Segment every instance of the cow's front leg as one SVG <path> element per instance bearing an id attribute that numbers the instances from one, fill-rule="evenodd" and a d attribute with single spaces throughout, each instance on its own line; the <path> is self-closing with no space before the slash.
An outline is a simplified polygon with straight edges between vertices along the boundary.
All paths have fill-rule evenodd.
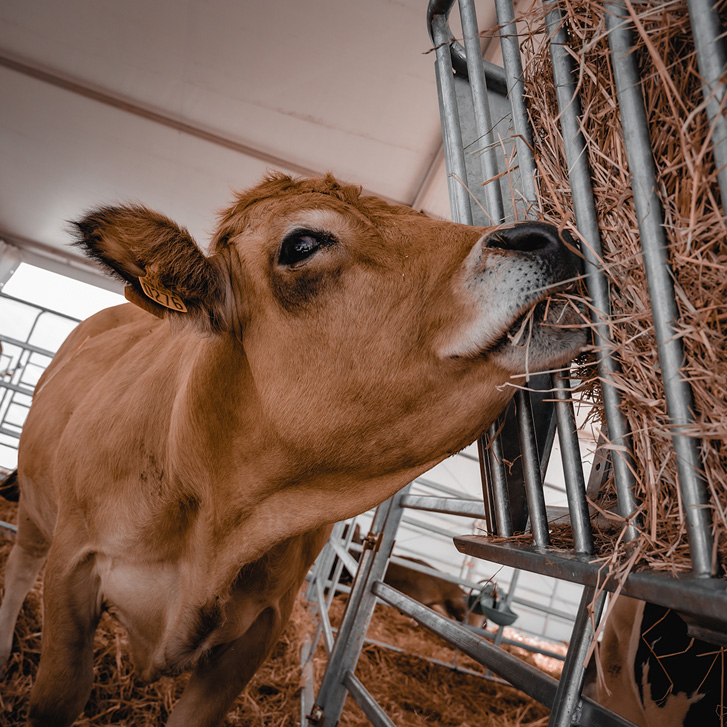
<path id="1" fill-rule="evenodd" d="M 40 662 L 37 677 L 30 696 L 29 724 L 33 727 L 68 727 L 83 709 L 89 697 L 93 680 L 93 637 L 100 616 L 99 581 L 94 571 L 94 559 L 92 554 L 70 560 L 57 535 L 49 553 L 44 583 L 44 616 Z"/>
<path id="2" fill-rule="evenodd" d="M 232 642 L 217 647 L 206 659 L 197 666 L 179 702 L 175 705 L 167 723 L 167 727 L 215 727 L 221 723 L 237 697 L 267 657 L 278 638 L 290 612 L 283 615 L 277 609 L 267 608 L 262 612 L 244 635 Z"/>
<path id="3" fill-rule="evenodd" d="M 0 613 L 0 669 L 4 668 L 10 655 L 12 647 L 14 628 L 23 603 L 28 593 L 35 583 L 47 553 L 49 545 L 40 531 L 32 520 L 26 513 L 21 499 L 19 510 L 17 539 L 8 558 L 5 571 L 4 586 L 5 590 Z"/>

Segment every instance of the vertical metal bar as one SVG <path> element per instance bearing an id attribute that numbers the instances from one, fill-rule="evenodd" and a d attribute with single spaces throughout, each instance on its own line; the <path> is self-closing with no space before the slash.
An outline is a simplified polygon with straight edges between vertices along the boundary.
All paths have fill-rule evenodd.
<path id="1" fill-rule="evenodd" d="M 349 670 L 354 671 L 376 603 L 376 597 L 371 589 L 372 582 L 383 579 L 403 512 L 400 500 L 412 489 L 409 485 L 377 508 L 370 535 L 378 535 L 376 547 L 366 547 L 362 554 L 359 568 L 329 661 L 323 678 L 314 709 L 323 719 L 322 725 L 329 727 L 337 724 L 347 695 L 347 688 L 342 678 Z"/>
<path id="2" fill-rule="evenodd" d="M 469 0 L 460 0 L 460 11 L 464 35 L 469 78 L 471 86 L 477 133 L 485 143 L 485 180 L 497 174 L 497 165 L 494 140 L 490 117 L 488 96 L 480 54 L 477 23 L 473 3 Z M 531 527 L 536 543 L 544 547 L 549 541 L 540 467 L 529 393 L 519 389 L 516 395 L 519 427 L 518 436 L 520 440 L 526 491 L 530 513 Z M 500 186 L 498 181 L 486 186 L 488 203 L 493 222 L 501 224 L 504 220 L 504 208 Z"/>
<path id="3" fill-rule="evenodd" d="M 497 433 L 497 427 L 494 423 L 488 431 L 488 440 L 487 451 L 490 476 L 491 475 L 497 533 L 501 537 L 508 537 L 512 535 L 513 531 L 508 490 L 504 464 L 501 440 Z"/>
<path id="4" fill-rule="evenodd" d="M 495 507 L 492 483 L 492 477 L 489 471 L 489 462 L 487 450 L 487 444 L 484 433 L 477 439 L 478 459 L 482 488 L 486 522 L 488 535 L 497 535 L 498 529 L 495 512 Z"/>
<path id="5" fill-rule="evenodd" d="M 626 153 L 632 180 L 632 187 L 642 246 L 644 262 L 654 321 L 655 332 L 674 449 L 676 454 L 680 493 L 684 505 L 693 571 L 698 575 L 712 574 L 712 543 L 705 485 L 700 475 L 700 457 L 697 440 L 688 433 L 693 424 L 693 404 L 691 388 L 682 373 L 684 358 L 683 347 L 676 328 L 678 314 L 663 222 L 662 208 L 657 193 L 656 172 L 651 147 L 636 58 L 633 53 L 632 31 L 627 9 L 620 2 L 606 5 L 606 19 Z"/>
<path id="6" fill-rule="evenodd" d="M 567 498 L 576 552 L 593 553 L 593 541 L 588 508 L 582 460 L 577 435 L 577 430 L 567 378 L 556 374 L 553 378 L 553 385 L 555 396 L 558 401 L 556 408 L 557 425 L 563 465 Z"/>
<path id="7" fill-rule="evenodd" d="M 570 184 L 578 229 L 585 243 L 581 248 L 584 258 L 586 284 L 593 304 L 592 318 L 596 346 L 600 352 L 598 363 L 604 405 L 613 453 L 613 468 L 621 517 L 631 520 L 625 535 L 628 540 L 637 536 L 635 525 L 636 498 L 634 493 L 635 481 L 633 474 L 629 431 L 619 407 L 620 397 L 612 379 L 619 369 L 610 352 L 612 348 L 609 331 L 610 305 L 607 279 L 603 271 L 603 258 L 585 140 L 579 128 L 580 104 L 577 96 L 572 60 L 567 49 L 567 38 L 557 0 L 548 4 L 549 11 L 546 16 L 546 26 L 550 42 L 550 49 Z"/>
<path id="8" fill-rule="evenodd" d="M 596 598 L 594 587 L 586 587 L 583 591 L 566 658 L 556 693 L 548 727 L 570 727 L 581 720 L 574 720 L 579 705 L 585 672 L 585 658 L 591 645 L 594 634 L 594 624 L 599 622 L 605 598 L 603 590 Z M 593 619 L 588 611 L 593 603 Z"/>
<path id="9" fill-rule="evenodd" d="M 725 47 L 725 39 L 714 0 L 687 0 L 698 64 L 706 106 L 707 117 L 714 128 L 712 134 L 712 144 L 718 175 L 723 211 L 727 217 L 727 87 L 725 81 L 727 70 L 727 51 Z"/>
<path id="10" fill-rule="evenodd" d="M 524 199 L 529 203 L 528 216 L 533 216 L 532 207 L 537 204 L 537 198 L 535 178 L 535 164 L 533 156 L 531 131 L 525 102 L 523 72 L 512 0 L 495 0 L 495 1 L 507 88 L 507 94 L 511 107 L 518 163 L 520 170 L 520 177 Z"/>
<path id="11" fill-rule="evenodd" d="M 309 601 L 313 601 L 315 597 L 316 581 L 322 577 L 324 581 L 328 579 L 328 575 L 335 559 L 335 552 L 328 542 L 319 555 L 314 564 L 305 597 Z M 333 527 L 330 538 L 337 537 L 344 526 L 343 523 L 336 523 Z"/>
<path id="12" fill-rule="evenodd" d="M 531 204 L 528 211 L 530 217 L 535 216 L 537 202 L 535 182 L 536 172 L 532 148 L 532 138 L 525 104 L 523 75 L 519 44 L 512 0 L 496 0 L 496 6 L 506 79 L 513 118 L 521 180 L 526 198 Z M 574 494 L 572 519 L 576 549 L 582 552 L 592 552 L 592 537 L 583 487 L 582 465 L 574 426 L 568 435 L 560 435 L 567 491 Z M 565 431 L 562 423 L 573 419 L 571 403 L 556 394 L 555 410 L 559 429 Z M 541 467 L 541 478 L 545 474 Z"/>
<path id="13" fill-rule="evenodd" d="M 461 132 L 459 124 L 458 108 L 449 48 L 451 37 L 445 15 L 435 15 L 432 20 L 432 32 L 436 50 L 436 61 L 435 66 L 441 119 L 444 141 L 445 155 L 449 172 L 448 177 L 448 185 L 454 221 L 471 225 L 473 221 L 468 193 L 465 187 L 467 177 Z"/>
<path id="14" fill-rule="evenodd" d="M 518 432 L 523 462 L 523 470 L 530 517 L 530 525 L 535 544 L 540 547 L 547 547 L 550 543 L 546 511 L 535 436 L 529 394 L 526 390 L 518 389 L 515 396 L 518 425 Z"/>
<path id="15" fill-rule="evenodd" d="M 474 5 L 471 0 L 459 0 L 459 4 L 472 100 L 478 138 L 484 141 L 484 149 L 480 156 L 485 191 L 488 207 L 487 211 L 491 218 L 493 224 L 503 223 L 505 215 L 499 180 L 497 179 L 498 168 L 487 88 L 480 50 L 479 33 Z"/>

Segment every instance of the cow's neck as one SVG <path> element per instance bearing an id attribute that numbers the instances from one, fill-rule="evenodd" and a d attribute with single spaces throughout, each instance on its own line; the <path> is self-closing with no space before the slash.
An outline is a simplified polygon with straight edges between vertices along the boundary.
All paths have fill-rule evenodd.
<path id="1" fill-rule="evenodd" d="M 196 343 L 194 357 L 184 369 L 175 403 L 170 432 L 170 453 L 177 469 L 177 480 L 195 488 L 201 503 L 198 526 L 189 530 L 194 542 L 195 566 L 189 571 L 198 582 L 189 590 L 209 595 L 224 593 L 235 579 L 243 566 L 258 559 L 279 542 L 329 523 L 361 513 L 390 496 L 439 460 L 393 473 L 366 478 L 360 474 L 316 470 L 315 476 L 305 473 L 298 460 L 299 454 L 287 448 L 268 423 L 242 348 L 233 341 L 209 337 Z"/>

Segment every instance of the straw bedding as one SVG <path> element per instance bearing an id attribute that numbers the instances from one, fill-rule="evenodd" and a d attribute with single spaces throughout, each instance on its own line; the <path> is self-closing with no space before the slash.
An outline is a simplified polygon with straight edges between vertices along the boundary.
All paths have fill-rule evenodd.
<path id="1" fill-rule="evenodd" d="M 678 307 L 677 335 L 685 347 L 684 375 L 694 391 L 695 420 L 691 435 L 701 438 L 704 472 L 716 549 L 724 565 L 727 548 L 727 221 L 722 212 L 710 137 L 685 1 L 627 2 L 636 26 L 636 47 L 656 167 Z M 567 15 L 566 28 L 576 61 L 585 135 L 612 304 L 611 334 L 614 356 L 621 368 L 615 383 L 622 396 L 622 408 L 633 436 L 635 468 L 642 526 L 635 550 L 624 547 L 621 528 L 599 534 L 602 558 L 617 567 L 648 567 L 676 574 L 690 569 L 684 511 L 677 489 L 677 471 L 640 248 L 637 219 L 634 207 L 606 35 L 604 4 L 593 0 L 567 0 L 561 3 Z M 520 27 L 527 30 L 524 41 L 526 94 L 535 135 L 534 143 L 543 218 L 577 234 L 548 50 L 538 44 L 544 30 L 542 8 L 538 3 L 520 17 Z M 601 419 L 603 407 L 596 368 L 586 362 L 581 366 L 580 394 L 594 401 L 594 416 Z M 598 507 L 603 511 L 614 501 L 614 486 L 610 482 Z M 717 2 L 720 17 L 727 18 L 727 1 Z"/>
<path id="2" fill-rule="evenodd" d="M 548 710 L 513 689 L 443 666 L 433 665 L 416 654 L 451 662 L 454 652 L 439 639 L 391 609 L 375 614 L 370 635 L 374 639 L 393 641 L 407 653 L 395 653 L 375 645 L 366 645 L 357 673 L 400 727 L 444 726 L 546 727 Z M 104 614 L 95 637 L 95 678 L 91 699 L 75 726 L 108 725 L 128 727 L 149 727 L 163 724 L 174 702 L 180 695 L 188 677 L 164 678 L 152 684 L 143 683 L 136 677 L 129 659 L 124 631 L 110 616 Z M 300 723 L 300 694 L 301 688 L 300 649 L 306 637 L 312 630 L 312 621 L 301 597 L 296 605 L 291 620 L 269 659 L 239 698 L 224 724 L 242 727 L 292 727 Z M 24 723 L 28 697 L 37 669 L 40 647 L 42 585 L 38 583 L 26 599 L 15 632 L 15 642 L 8 669 L 0 678 L 0 727 L 13 727 Z M 349 698 L 340 727 L 367 727 L 371 724 Z M 518 649 L 520 655 L 556 676 L 561 665 L 552 658 L 541 662 L 533 655 Z M 14 538 L 9 535 L 0 535 L 0 564 L 3 569 Z M 322 645 L 313 659 L 317 686 L 326 663 Z M 15 518 L 15 506 L 0 499 L 0 519 L 12 522 Z M 344 605 L 337 599 L 331 611 L 334 623 L 340 618 Z M 462 656 L 461 665 L 481 671 L 480 666 Z"/>

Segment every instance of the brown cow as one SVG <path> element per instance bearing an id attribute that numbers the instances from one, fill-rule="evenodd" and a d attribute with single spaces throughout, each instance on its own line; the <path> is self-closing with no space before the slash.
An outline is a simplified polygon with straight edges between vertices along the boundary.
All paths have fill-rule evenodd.
<path id="1" fill-rule="evenodd" d="M 392 560 L 388 563 L 384 576 L 384 582 L 396 589 L 443 615 L 462 622 L 467 618 L 467 601 L 465 591 L 457 584 L 432 574 L 413 569 Z M 394 553 L 400 558 L 436 571 L 432 565 L 421 559 Z M 338 583 L 349 585 L 353 583 L 353 577 L 345 567 L 339 576 Z M 356 523 L 351 542 L 362 546 L 363 540 L 361 535 L 360 526 Z M 360 558 L 360 552 L 356 550 L 348 550 L 357 562 Z M 469 622 L 473 625 L 480 625 L 484 619 L 475 617 Z M 333 578 L 335 567 L 335 560 L 329 574 L 329 580 Z M 345 539 L 349 527 L 347 523 L 341 537 Z"/>
<path id="2" fill-rule="evenodd" d="M 505 384 L 514 372 L 566 364 L 584 343 L 576 311 L 545 298 L 574 277 L 573 261 L 554 228 L 533 222 L 494 231 L 438 221 L 404 207 L 389 205 L 329 178 L 299 181 L 277 174 L 239 197 L 222 216 L 207 258 L 187 233 L 166 218 L 138 205 L 100 209 L 76 224 L 82 247 L 127 283 L 127 296 L 135 305 L 105 310 L 76 327 L 40 380 L 20 443 L 18 479 L 21 490 L 18 539 L 7 564 L 5 600 L 0 611 L 0 656 L 7 658 L 17 611 L 47 555 L 41 659 L 30 701 L 31 725 L 69 725 L 84 706 L 92 685 L 92 637 L 102 609 L 111 611 L 128 630 L 133 659 L 144 678 L 193 669 L 192 678 L 167 725 L 217 725 L 277 639 L 305 573 L 329 534 L 329 524 L 367 510 L 449 455 L 464 447 L 491 423 L 511 395 Z M 511 342 L 532 307 L 537 311 L 524 342 Z"/>

